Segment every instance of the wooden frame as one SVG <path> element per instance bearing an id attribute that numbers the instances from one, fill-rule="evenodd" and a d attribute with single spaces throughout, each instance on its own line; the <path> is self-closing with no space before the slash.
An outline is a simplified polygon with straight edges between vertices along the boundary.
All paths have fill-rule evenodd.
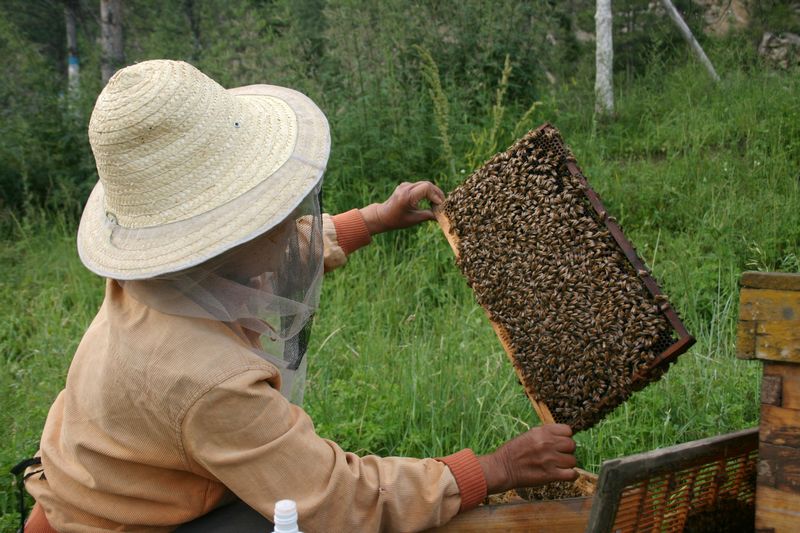
<path id="1" fill-rule="evenodd" d="M 761 395 L 760 435 L 755 524 L 757 531 L 777 533 L 793 533 L 800 530 L 800 414 L 800 274 L 757 272 L 744 272 L 741 278 L 739 317 L 736 348 L 738 357 L 745 359 L 759 359 L 763 364 Z"/>
<path id="2" fill-rule="evenodd" d="M 483 308 L 491 325 L 498 337 L 504 350 L 508 357 L 534 409 L 542 423 L 549 424 L 555 423 L 553 416 L 547 405 L 543 402 L 536 400 L 536 395 L 526 383 L 522 370 L 513 355 L 513 351 L 508 342 L 508 335 L 503 327 L 492 320 L 487 310 Z M 434 213 L 441 228 L 456 258 L 459 258 L 459 239 L 451 230 L 450 221 L 441 209 L 434 209 Z"/>
<path id="3" fill-rule="evenodd" d="M 613 217 L 609 215 L 598 194 L 593 190 L 580 168 L 571 157 L 567 157 L 566 164 L 567 170 L 578 182 L 597 219 L 607 230 L 649 293 L 659 304 L 660 311 L 664 316 L 677 337 L 672 343 L 642 370 L 631 377 L 633 391 L 639 390 L 648 384 L 647 375 L 657 369 L 667 370 L 670 364 L 689 349 L 695 342 L 694 337 L 689 333 L 644 263 L 638 256 L 635 249 Z M 486 309 L 484 308 L 489 320 L 499 339 L 536 413 L 543 423 L 556 423 L 551 411 L 545 402 L 537 399 L 538 395 L 526 382 L 524 374 L 515 357 L 508 340 L 510 336 L 501 325 L 494 322 Z M 459 257 L 459 239 L 452 231 L 450 221 L 442 208 L 438 207 L 432 210 L 455 256 Z M 549 123 L 543 123 L 534 132 L 550 131 L 555 132 L 554 148 L 566 156 L 570 154 L 556 128 Z M 600 400 L 599 406 L 609 402 L 607 397 Z"/>
<path id="4" fill-rule="evenodd" d="M 758 448 L 758 427 L 725 435 L 712 437 L 653 451 L 604 462 L 602 466 L 595 495 L 595 500 L 588 523 L 587 532 L 596 533 L 604 533 L 613 531 L 617 513 L 625 489 L 639 483 L 662 474 L 699 466 L 726 461 L 727 459 L 751 453 Z"/>
<path id="5" fill-rule="evenodd" d="M 585 530 L 598 478 L 596 474 L 578 468 L 579 477 L 574 483 L 575 487 L 585 496 L 544 501 L 528 501 L 521 498 L 512 490 L 505 495 L 512 494 L 511 498 L 503 503 L 483 505 L 466 513 L 458 515 L 444 526 L 430 530 L 437 533 L 460 532 L 529 532 L 534 524 L 538 532 L 580 533 Z"/>
<path id="6" fill-rule="evenodd" d="M 479 533 L 502 532 L 519 533 L 535 531 L 542 533 L 580 533 L 584 531 L 588 522 L 592 501 L 591 495 L 586 497 L 534 502 L 515 502 L 504 504 L 482 506 L 458 516 L 443 526 L 428 531 L 438 533 Z"/>
<path id="7" fill-rule="evenodd" d="M 739 317 L 736 346 L 737 357 L 744 359 L 761 359 L 767 361 L 793 363 L 800 364 L 800 274 L 745 272 L 741 278 Z"/>

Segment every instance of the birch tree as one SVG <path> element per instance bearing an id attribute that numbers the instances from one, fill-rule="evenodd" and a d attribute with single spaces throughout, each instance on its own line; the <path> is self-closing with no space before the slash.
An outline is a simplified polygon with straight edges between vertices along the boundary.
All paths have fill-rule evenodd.
<path id="1" fill-rule="evenodd" d="M 100 0 L 101 22 L 101 72 L 103 85 L 105 85 L 113 74 L 124 65 L 125 60 L 124 56 L 123 41 L 122 14 L 122 0 Z"/>
<path id="2" fill-rule="evenodd" d="M 79 85 L 79 59 L 77 47 L 76 14 L 77 6 L 75 0 L 66 0 L 64 7 L 67 43 L 68 87 L 68 93 L 73 99 L 77 92 Z"/>
<path id="3" fill-rule="evenodd" d="M 596 25 L 596 72 L 595 91 L 596 95 L 595 112 L 599 115 L 612 115 L 614 111 L 613 80 L 613 53 L 611 0 L 597 0 L 595 17 Z"/>

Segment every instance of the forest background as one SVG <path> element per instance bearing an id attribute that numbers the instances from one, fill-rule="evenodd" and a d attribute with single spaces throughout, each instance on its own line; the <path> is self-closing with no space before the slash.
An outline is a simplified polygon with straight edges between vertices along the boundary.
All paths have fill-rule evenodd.
<path id="1" fill-rule="evenodd" d="M 615 116 L 594 116 L 594 1 L 213 0 L 127 0 L 122 17 L 125 64 L 158 57 L 189 61 L 226 87 L 265 82 L 298 88 L 317 102 L 330 119 L 334 144 L 325 180 L 324 205 L 332 213 L 384 199 L 399 182 L 430 179 L 449 191 L 487 158 L 545 120 L 559 127 L 589 178 L 674 302 L 699 343 L 659 382 L 636 395 L 595 428 L 577 436 L 581 466 L 596 471 L 605 459 L 756 425 L 759 365 L 734 359 L 737 280 L 743 269 L 800 271 L 800 85 L 797 47 L 778 57 L 758 53 L 767 32 L 780 36 L 800 33 L 800 3 L 788 1 L 675 1 L 716 67 L 722 81 L 712 82 L 655 1 L 614 0 Z M 481 454 L 538 422 L 482 311 L 477 307 L 438 228 L 431 224 L 376 238 L 372 245 L 354 254 L 345 268 L 327 277 L 309 352 L 310 366 L 305 405 L 320 434 L 359 454 L 438 456 L 468 446 Z M 49 406 L 63 385 L 72 354 L 102 300 L 103 281 L 82 268 L 73 245 L 78 216 L 97 177 L 86 134 L 90 110 L 101 88 L 99 2 L 79 0 L 69 3 L 76 16 L 80 81 L 68 90 L 64 2 L 55 0 L 4 0 L 0 6 L 0 192 L 0 428 L 0 472 L 34 453 Z M 17 519 L 14 487 L 10 477 L 0 485 L 0 531 L 12 531 Z"/>

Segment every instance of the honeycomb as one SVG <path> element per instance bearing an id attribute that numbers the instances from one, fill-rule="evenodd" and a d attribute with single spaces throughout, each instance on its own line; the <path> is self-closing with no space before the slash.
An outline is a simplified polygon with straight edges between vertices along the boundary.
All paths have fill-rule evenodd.
<path id="1" fill-rule="evenodd" d="M 565 423 L 577 431 L 591 427 L 635 392 L 661 376 L 668 365 L 659 365 L 659 357 L 677 341 L 676 332 L 663 311 L 669 306 L 664 295 L 651 293 L 643 280 L 650 273 L 634 267 L 610 231 L 606 211 L 598 211 L 588 199 L 585 178 L 570 171 L 568 164 L 576 161 L 555 127 L 546 125 L 527 134 L 507 150 L 496 155 L 451 192 L 441 207 L 458 248 L 456 261 L 477 299 L 499 330 L 524 386 L 533 400 L 546 404 L 555 421 Z"/>

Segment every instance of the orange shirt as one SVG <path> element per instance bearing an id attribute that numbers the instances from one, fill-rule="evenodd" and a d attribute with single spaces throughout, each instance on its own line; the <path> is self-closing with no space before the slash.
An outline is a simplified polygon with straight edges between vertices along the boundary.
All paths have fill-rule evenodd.
<path id="1" fill-rule="evenodd" d="M 279 370 L 249 350 L 242 340 L 221 322 L 162 314 L 132 299 L 115 280 L 108 280 L 104 302 L 75 353 L 65 387 L 51 407 L 42 436 L 40 454 L 45 476 L 33 475 L 25 484 L 54 528 L 63 533 L 119 530 L 142 531 L 169 531 L 237 497 L 270 518 L 277 500 L 287 498 L 297 500 L 301 528 L 305 533 L 347 531 L 415 531 L 442 524 L 462 509 L 474 506 L 484 497 L 486 488 L 476 457 L 468 449 L 443 459 L 359 457 L 318 436 L 307 413 L 281 396 Z M 363 222 L 356 210 L 324 221 L 326 271 L 342 265 L 348 252 L 370 241 Z"/>

